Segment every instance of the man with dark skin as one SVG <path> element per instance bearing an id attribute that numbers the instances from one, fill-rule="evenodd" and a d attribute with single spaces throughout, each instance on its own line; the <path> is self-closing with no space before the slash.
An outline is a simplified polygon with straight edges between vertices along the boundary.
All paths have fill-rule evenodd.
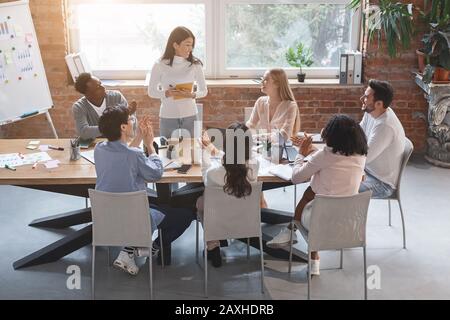
<path id="1" fill-rule="evenodd" d="M 137 108 L 137 104 L 135 100 L 128 105 L 127 101 L 119 91 L 110 90 L 106 90 L 99 79 L 87 73 L 80 74 L 75 83 L 75 89 L 84 96 L 75 103 L 72 108 L 78 134 L 83 140 L 94 139 L 102 135 L 101 134 L 98 128 L 98 121 L 104 110 L 109 107 L 118 106 L 123 106 L 128 108 L 131 115 L 134 115 Z"/>

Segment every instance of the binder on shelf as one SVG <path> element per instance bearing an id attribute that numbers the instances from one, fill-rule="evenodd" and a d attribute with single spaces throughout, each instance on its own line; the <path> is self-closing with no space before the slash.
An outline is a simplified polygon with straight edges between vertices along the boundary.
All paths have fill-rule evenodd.
<path id="1" fill-rule="evenodd" d="M 91 69 L 87 61 L 87 59 L 84 53 L 74 53 L 66 56 L 65 59 L 73 80 L 75 82 L 77 77 L 82 73 L 87 72 L 91 72 Z"/>
<path id="2" fill-rule="evenodd" d="M 354 84 L 354 71 L 355 61 L 355 57 L 353 52 L 351 52 L 347 54 L 347 84 Z"/>
<path id="3" fill-rule="evenodd" d="M 353 78 L 354 80 L 354 84 L 361 84 L 362 82 L 362 53 L 358 51 L 355 51 L 354 54 L 355 63 L 354 64 L 354 74 Z"/>
<path id="4" fill-rule="evenodd" d="M 340 59 L 340 78 L 339 83 L 342 84 L 346 84 L 347 82 L 347 63 L 348 55 L 346 54 L 341 54 Z"/>

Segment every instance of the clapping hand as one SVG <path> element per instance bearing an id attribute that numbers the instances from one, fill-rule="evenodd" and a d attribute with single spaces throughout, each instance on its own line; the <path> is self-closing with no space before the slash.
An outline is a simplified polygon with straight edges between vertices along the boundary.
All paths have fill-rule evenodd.
<path id="1" fill-rule="evenodd" d="M 154 135 L 153 130 L 149 116 L 144 116 L 142 120 L 139 123 L 139 129 L 143 139 L 144 145 L 149 149 L 150 153 L 154 153 L 154 149 L 153 145 Z"/>
<path id="2" fill-rule="evenodd" d="M 293 145 L 299 148 L 300 148 L 302 144 L 305 139 L 305 137 L 293 136 L 289 139 L 292 141 Z"/>
<path id="3" fill-rule="evenodd" d="M 307 156 L 317 150 L 312 144 L 312 136 L 306 133 L 305 132 L 304 137 L 291 137 L 292 143 L 296 146 L 300 148 L 299 153 L 306 157 Z"/>
<path id="4" fill-rule="evenodd" d="M 201 138 L 201 142 L 200 140 L 202 148 L 204 148 L 208 147 L 209 144 L 211 144 L 211 140 L 207 132 L 205 131 L 204 130 Z"/>

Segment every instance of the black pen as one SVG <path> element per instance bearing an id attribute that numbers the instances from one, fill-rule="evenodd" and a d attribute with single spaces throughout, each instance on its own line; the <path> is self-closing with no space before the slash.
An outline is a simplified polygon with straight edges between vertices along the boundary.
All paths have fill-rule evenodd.
<path id="1" fill-rule="evenodd" d="M 64 148 L 62 147 L 58 147 L 50 145 L 49 144 L 48 148 L 53 150 L 64 151 Z"/>
<path id="2" fill-rule="evenodd" d="M 5 163 L 5 168 L 13 171 L 16 171 L 16 168 L 13 167 L 6 164 Z"/>

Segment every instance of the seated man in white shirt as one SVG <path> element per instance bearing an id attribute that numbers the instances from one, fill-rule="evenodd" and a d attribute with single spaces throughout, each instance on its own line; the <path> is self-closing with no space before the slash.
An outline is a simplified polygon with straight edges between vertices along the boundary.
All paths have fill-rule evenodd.
<path id="1" fill-rule="evenodd" d="M 129 106 L 126 100 L 119 91 L 106 90 L 99 79 L 93 76 L 89 73 L 81 73 L 77 78 L 75 85 L 75 89 L 84 96 L 74 103 L 72 108 L 78 134 L 83 140 L 94 139 L 101 136 L 98 126 L 99 119 L 103 112 L 107 107 L 120 106 L 129 107 L 129 113 L 132 115 L 136 112 L 137 105 L 136 101 L 132 101 Z M 134 128 L 134 132 L 136 129 L 136 122 L 133 115 Z"/>
<path id="2" fill-rule="evenodd" d="M 405 133 L 401 123 L 390 106 L 392 102 L 394 93 L 391 85 L 387 81 L 370 80 L 364 95 L 361 98 L 362 104 L 362 108 L 365 112 L 364 116 L 360 124 L 366 135 L 369 147 L 368 152 L 365 169 L 366 176 L 359 189 L 360 193 L 371 189 L 373 198 L 386 198 L 392 195 L 396 188 L 402 159 L 405 146 Z"/>

